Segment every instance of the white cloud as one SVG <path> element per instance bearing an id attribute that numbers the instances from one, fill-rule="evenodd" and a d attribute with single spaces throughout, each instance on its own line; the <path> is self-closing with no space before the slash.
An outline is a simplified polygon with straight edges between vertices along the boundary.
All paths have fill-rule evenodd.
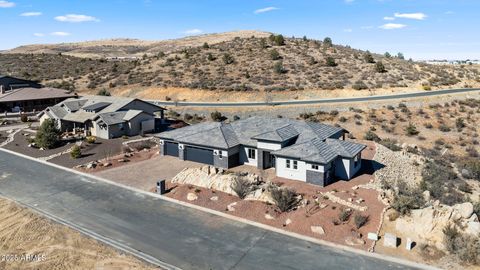
<path id="1" fill-rule="evenodd" d="M 70 22 L 74 23 L 87 22 L 93 21 L 97 22 L 100 20 L 92 16 L 77 14 L 66 14 L 68 15 L 59 16 L 55 17 L 55 20 L 63 22 Z"/>
<path id="2" fill-rule="evenodd" d="M 419 20 L 423 20 L 427 18 L 428 16 L 426 14 L 422 13 L 395 13 L 394 16 L 398 18 L 412 19 Z"/>
<path id="3" fill-rule="evenodd" d="M 33 35 L 37 37 L 43 37 L 46 35 L 43 33 L 34 33 Z"/>
<path id="4" fill-rule="evenodd" d="M 392 21 L 396 19 L 393 17 L 387 16 L 382 19 L 390 21 Z"/>
<path id="5" fill-rule="evenodd" d="M 40 12 L 26 12 L 19 15 L 25 17 L 41 16 L 43 14 Z"/>
<path id="6" fill-rule="evenodd" d="M 360 28 L 364 30 L 372 29 L 375 27 L 371 26 L 361 26 Z"/>
<path id="7" fill-rule="evenodd" d="M 380 27 L 380 28 L 388 30 L 395 29 L 401 29 L 406 27 L 408 25 L 403 24 L 389 23 L 385 24 L 381 26 Z"/>
<path id="8" fill-rule="evenodd" d="M 258 9 L 254 11 L 254 14 L 259 14 L 272 11 L 277 10 L 279 9 L 275 7 L 265 7 L 267 8 Z"/>
<path id="9" fill-rule="evenodd" d="M 67 36 L 71 35 L 71 34 L 67 32 L 63 32 L 59 31 L 60 32 L 54 32 L 50 33 L 50 35 L 55 36 Z"/>
<path id="10" fill-rule="evenodd" d="M 204 32 L 200 29 L 190 29 L 182 32 L 185 34 L 190 35 L 197 35 L 202 33 Z"/>
<path id="11" fill-rule="evenodd" d="M 15 6 L 16 4 L 13 2 L 6 1 L 4 0 L 0 0 L 0 8 L 10 8 Z"/>
<path id="12" fill-rule="evenodd" d="M 349 33 L 353 32 L 353 30 L 349 28 L 345 29 L 342 31 Z"/>

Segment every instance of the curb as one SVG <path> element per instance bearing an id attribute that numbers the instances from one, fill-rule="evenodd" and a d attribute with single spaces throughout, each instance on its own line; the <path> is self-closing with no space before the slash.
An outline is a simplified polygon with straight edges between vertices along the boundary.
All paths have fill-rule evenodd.
<path id="1" fill-rule="evenodd" d="M 257 222 L 234 216 L 221 212 L 185 202 L 164 196 L 155 193 L 149 192 L 135 188 L 93 175 L 78 171 L 55 164 L 45 161 L 36 159 L 32 157 L 9 150 L 0 148 L 1 151 L 24 158 L 69 172 L 96 180 L 102 182 L 120 187 L 134 192 L 139 193 L 173 203 L 208 213 L 235 221 L 239 222 L 277 233 L 313 243 L 361 255 L 385 261 L 388 261 L 406 266 L 423 269 L 440 269 L 435 267 L 398 258 L 376 253 L 372 253 L 350 247 L 303 235 L 274 227 Z"/>

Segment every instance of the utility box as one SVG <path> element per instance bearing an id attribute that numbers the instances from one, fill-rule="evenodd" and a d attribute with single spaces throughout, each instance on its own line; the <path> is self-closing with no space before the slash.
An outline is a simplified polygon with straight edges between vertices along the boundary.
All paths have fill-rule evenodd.
<path id="1" fill-rule="evenodd" d="M 157 193 L 161 195 L 162 195 L 166 193 L 166 180 L 161 180 L 157 182 Z"/>

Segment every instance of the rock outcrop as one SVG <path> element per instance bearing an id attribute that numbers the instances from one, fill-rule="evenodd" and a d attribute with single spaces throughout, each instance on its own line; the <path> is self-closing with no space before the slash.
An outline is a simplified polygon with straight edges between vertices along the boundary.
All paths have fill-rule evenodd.
<path id="1" fill-rule="evenodd" d="M 443 229 L 448 225 L 457 224 L 462 233 L 468 233 L 474 235 L 480 235 L 480 224 L 478 221 L 478 217 L 473 212 L 473 205 L 470 203 L 465 203 L 452 206 L 441 205 L 437 203 L 430 207 L 424 208 L 425 209 L 412 210 L 410 215 L 408 216 L 398 218 L 395 222 L 396 230 L 408 236 L 416 241 L 423 242 L 434 246 L 440 249 L 444 250 L 445 248 L 443 241 L 444 237 Z"/>

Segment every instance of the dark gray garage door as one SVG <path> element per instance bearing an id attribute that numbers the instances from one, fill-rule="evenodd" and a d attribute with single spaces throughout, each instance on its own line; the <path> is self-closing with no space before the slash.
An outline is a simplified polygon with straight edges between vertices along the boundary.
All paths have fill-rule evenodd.
<path id="1" fill-rule="evenodd" d="M 188 146 L 185 149 L 185 159 L 191 161 L 197 162 L 205 164 L 213 165 L 214 161 L 213 160 L 213 150 L 199 148 Z"/>
<path id="2" fill-rule="evenodd" d="M 165 142 L 165 150 L 164 154 L 166 155 L 178 157 L 179 155 L 178 143 L 169 142 Z"/>

